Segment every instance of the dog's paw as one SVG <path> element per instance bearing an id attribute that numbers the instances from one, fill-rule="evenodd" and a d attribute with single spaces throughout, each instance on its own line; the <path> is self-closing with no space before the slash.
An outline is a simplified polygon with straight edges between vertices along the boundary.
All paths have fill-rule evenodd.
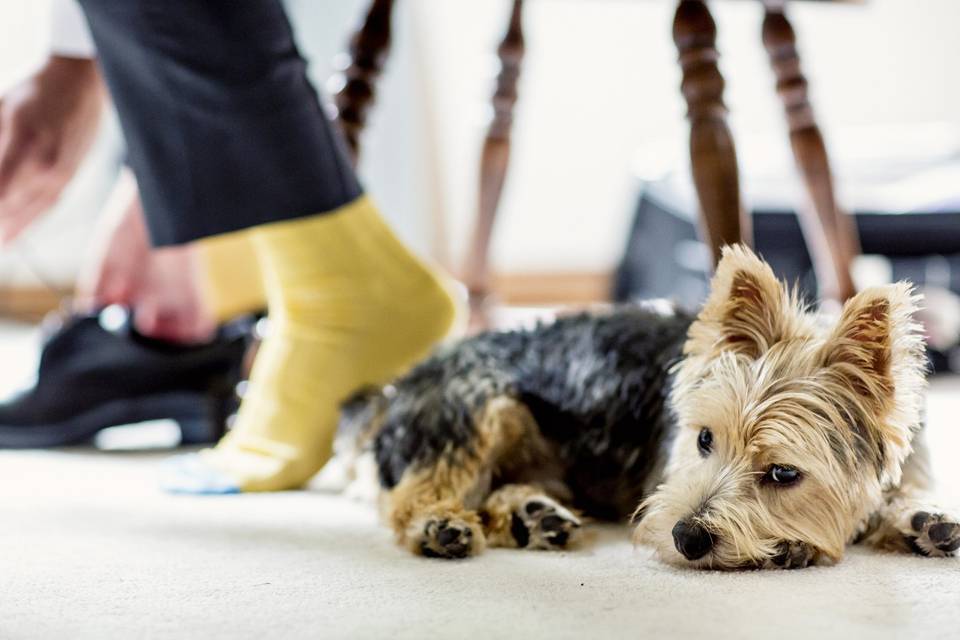
<path id="1" fill-rule="evenodd" d="M 564 548 L 573 541 L 577 535 L 582 523 L 573 513 L 549 497 L 541 495 L 531 497 L 521 503 L 511 516 L 510 531 L 519 548 L 554 550 Z"/>
<path id="2" fill-rule="evenodd" d="M 419 542 L 419 551 L 423 556 L 431 558 L 454 559 L 459 559 L 467 557 L 479 551 L 483 545 L 483 536 L 477 525 L 458 518 L 443 518 L 426 520 Z"/>
<path id="3" fill-rule="evenodd" d="M 960 526 L 955 519 L 940 513 L 932 513 L 925 511 L 918 511 L 911 516 L 910 522 L 911 532 L 905 535 L 905 540 L 909 548 L 915 553 L 926 556 L 937 557 L 946 557 L 953 556 L 960 547 Z"/>
<path id="4" fill-rule="evenodd" d="M 769 559 L 764 566 L 764 568 L 776 569 L 799 569 L 808 567 L 817 563 L 819 556 L 818 550 L 814 547 L 806 543 L 795 541 L 782 541 L 778 547 L 778 551 L 777 555 Z"/>

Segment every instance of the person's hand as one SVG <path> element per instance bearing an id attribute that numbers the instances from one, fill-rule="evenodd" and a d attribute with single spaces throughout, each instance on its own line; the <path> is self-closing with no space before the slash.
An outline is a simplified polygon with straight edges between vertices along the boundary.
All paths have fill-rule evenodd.
<path id="1" fill-rule="evenodd" d="M 14 87 L 0 99 L 0 245 L 9 242 L 57 201 L 89 149 L 96 134 L 105 98 L 105 91 L 94 60 L 52 56 L 37 73 Z"/>
<path id="2" fill-rule="evenodd" d="M 194 245 L 185 245 L 155 249 L 151 247 L 136 183 L 131 174 L 124 170 L 98 223 L 92 246 L 75 288 L 75 306 L 79 311 L 89 313 L 112 304 L 123 305 L 133 311 L 133 323 L 140 333 L 150 337 L 184 343 L 196 343 L 208 341 L 216 331 L 217 323 L 204 301 L 198 253 Z"/>

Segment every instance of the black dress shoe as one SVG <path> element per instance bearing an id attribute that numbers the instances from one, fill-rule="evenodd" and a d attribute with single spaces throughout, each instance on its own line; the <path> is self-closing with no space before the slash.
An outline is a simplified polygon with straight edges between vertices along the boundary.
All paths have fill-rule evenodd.
<path id="1" fill-rule="evenodd" d="M 178 423 L 184 444 L 215 442 L 224 433 L 226 419 L 235 408 L 235 388 L 241 376 L 243 358 L 253 320 L 236 321 L 223 327 L 212 342 L 198 346 L 185 346 L 147 338 L 137 333 L 122 310 L 112 306 L 97 316 L 73 316 L 52 333 L 43 346 L 37 378 L 34 386 L 0 402 L 0 448 L 41 448 L 81 443 L 105 428 L 150 420 L 171 419 Z"/>

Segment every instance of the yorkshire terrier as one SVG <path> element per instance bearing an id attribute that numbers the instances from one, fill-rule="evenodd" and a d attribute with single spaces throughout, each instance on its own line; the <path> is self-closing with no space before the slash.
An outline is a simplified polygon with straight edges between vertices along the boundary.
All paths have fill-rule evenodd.
<path id="1" fill-rule="evenodd" d="M 796 568 L 839 561 L 848 542 L 931 556 L 951 556 L 960 546 L 959 520 L 934 507 L 921 433 L 926 364 L 922 336 L 913 319 L 918 300 L 907 283 L 867 289 L 847 302 L 838 320 L 827 326 L 747 248 L 725 248 L 706 302 L 697 316 L 640 305 L 571 316 L 528 330 L 485 333 L 443 349 L 385 388 L 359 395 L 344 406 L 344 421 L 365 425 L 376 461 L 386 517 L 401 544 L 418 555 L 452 559 L 476 555 L 487 546 L 555 550 L 574 546 L 582 536 L 582 517 L 637 520 L 635 540 L 652 546 L 664 562 L 698 568 Z"/>

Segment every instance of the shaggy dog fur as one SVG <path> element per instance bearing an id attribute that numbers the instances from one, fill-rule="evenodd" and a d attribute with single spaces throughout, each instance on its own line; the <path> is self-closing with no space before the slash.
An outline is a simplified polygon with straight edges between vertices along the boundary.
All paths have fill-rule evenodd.
<path id="1" fill-rule="evenodd" d="M 768 266 L 742 246 L 725 249 L 707 301 L 697 317 L 635 305 L 573 316 L 531 330 L 485 333 L 442 350 L 387 387 L 360 395 L 345 405 L 344 420 L 364 425 L 376 459 L 386 516 L 400 543 L 415 553 L 438 558 L 463 558 L 490 546 L 558 550 L 575 544 L 581 535 L 581 515 L 617 520 L 635 513 L 637 541 L 653 546 L 665 562 L 703 568 L 794 568 L 840 560 L 846 544 L 859 540 L 880 547 L 937 556 L 952 555 L 960 546 L 960 524 L 932 505 L 920 436 L 925 364 L 921 337 L 912 319 L 917 300 L 906 283 L 868 289 L 847 302 L 838 321 L 827 327 L 775 278 Z"/>

